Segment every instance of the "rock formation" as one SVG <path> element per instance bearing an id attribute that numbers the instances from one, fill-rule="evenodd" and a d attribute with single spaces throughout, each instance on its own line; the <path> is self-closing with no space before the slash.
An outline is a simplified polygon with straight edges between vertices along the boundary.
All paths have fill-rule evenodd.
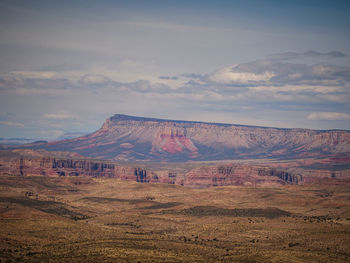
<path id="1" fill-rule="evenodd" d="M 91 177 L 104 177 L 135 181 L 141 183 L 163 183 L 183 185 L 183 186 L 200 188 L 214 186 L 227 186 L 231 185 L 240 186 L 251 186 L 249 187 L 263 186 L 274 187 L 288 184 L 292 185 L 303 184 L 317 184 L 326 179 L 332 181 L 324 181 L 327 183 L 338 183 L 345 179 L 348 184 L 350 181 L 350 170 L 338 171 L 294 169 L 287 168 L 283 169 L 265 165 L 241 163 L 235 163 L 204 165 L 197 164 L 195 168 L 189 168 L 180 172 L 170 167 L 157 170 L 137 164 L 124 164 L 108 161 L 98 161 L 86 159 L 78 159 L 55 157 L 37 154 L 33 155 L 23 154 L 23 152 L 9 152 L 0 156 L 0 175 L 35 176 L 66 177 L 86 176 Z"/>
<path id="2" fill-rule="evenodd" d="M 71 139 L 46 143 L 27 145 L 33 149 L 43 149 L 51 151 L 66 151 L 75 152 L 83 156 L 88 157 L 121 161 L 177 161 L 200 160 L 226 160 L 260 158 L 272 158 L 287 159 L 311 157 L 319 158 L 333 156 L 339 158 L 350 153 L 350 131 L 334 130 L 284 129 L 247 126 L 228 124 L 222 124 L 198 122 L 162 120 L 158 119 L 135 117 L 123 115 L 115 115 L 106 121 L 100 129 L 89 135 Z"/>
<path id="3" fill-rule="evenodd" d="M 27 176 L 73 176 L 112 177 L 144 183 L 156 182 L 182 185 L 192 187 L 222 186 L 229 185 L 258 186 L 276 186 L 286 184 L 305 184 L 341 182 L 350 178 L 350 132 L 338 130 L 322 131 L 303 129 L 285 129 L 245 126 L 240 125 L 166 120 L 116 115 L 106 120 L 101 128 L 93 133 L 76 138 L 51 142 L 39 142 L 13 147 L 18 149 L 0 151 L 0 174 Z M 185 169 L 173 169 L 165 166 L 161 169 L 153 169 L 152 162 L 167 161 L 209 161 L 212 160 L 228 160 L 205 165 L 194 162 L 188 162 Z M 255 159 L 248 162 L 246 159 Z"/>

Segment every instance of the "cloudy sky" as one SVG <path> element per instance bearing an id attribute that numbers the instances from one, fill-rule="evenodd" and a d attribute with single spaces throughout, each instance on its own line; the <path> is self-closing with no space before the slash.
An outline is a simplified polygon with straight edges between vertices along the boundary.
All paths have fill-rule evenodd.
<path id="1" fill-rule="evenodd" d="M 350 1 L 298 1 L 259 0 L 253 1 L 182 1 L 131 1 L 84 0 L 36 1 L 0 0 L 0 138 L 20 137 L 52 140 L 67 132 L 91 132 L 99 128 L 105 119 L 117 113 L 150 117 L 232 123 L 265 126 L 322 129 L 350 129 Z"/>

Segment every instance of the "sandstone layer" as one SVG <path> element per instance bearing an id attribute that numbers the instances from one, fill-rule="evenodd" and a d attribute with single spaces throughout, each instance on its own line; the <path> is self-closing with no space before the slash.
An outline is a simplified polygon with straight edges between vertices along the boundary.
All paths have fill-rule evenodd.
<path id="1" fill-rule="evenodd" d="M 27 147 L 35 149 L 43 149 L 51 151 L 66 151 L 75 152 L 83 156 L 87 157 L 120 161 L 152 161 L 227 160 L 261 158 L 278 158 L 283 159 L 306 158 L 320 158 L 332 156 L 339 158 L 346 158 L 345 162 L 349 162 L 350 144 L 350 132 L 341 130 L 328 130 L 288 129 L 272 128 L 198 122 L 165 120 L 148 118 L 135 117 L 123 115 L 116 115 L 106 120 L 100 130 L 82 137 L 53 142 L 28 145 Z"/>
<path id="2" fill-rule="evenodd" d="M 326 170 L 314 170 L 297 168 L 285 168 L 274 165 L 269 165 L 242 163 L 222 163 L 207 165 L 199 164 L 194 167 L 180 170 L 175 167 L 164 168 L 160 169 L 140 164 L 128 164 L 109 161 L 104 161 L 85 159 L 59 157 L 44 155 L 34 151 L 29 152 L 16 150 L 3 152 L 0 158 L 0 175 L 38 176 L 55 177 L 61 176 L 62 177 L 101 177 L 116 178 L 144 183 L 161 183 L 176 184 L 191 187 L 200 188 L 214 186 L 228 186 L 228 185 L 257 187 L 274 187 L 287 184 L 348 184 L 350 181 L 350 169 L 338 171 Z"/>

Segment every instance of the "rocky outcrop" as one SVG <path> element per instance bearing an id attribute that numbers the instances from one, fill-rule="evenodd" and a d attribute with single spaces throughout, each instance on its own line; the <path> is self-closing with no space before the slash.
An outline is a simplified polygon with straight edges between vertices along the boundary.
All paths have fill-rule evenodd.
<path id="1" fill-rule="evenodd" d="M 300 174 L 294 174 L 290 172 L 276 170 L 275 168 L 243 164 L 229 164 L 231 165 L 219 166 L 205 166 L 194 169 L 185 175 L 185 179 L 181 184 L 188 186 L 197 187 L 234 185 L 239 186 L 277 186 L 287 184 L 298 184 L 303 182 L 303 176 Z"/>
<path id="2" fill-rule="evenodd" d="M 135 117 L 123 115 L 115 115 L 107 120 L 99 130 L 91 134 L 76 138 L 42 144 L 32 144 L 27 147 L 34 149 L 43 149 L 53 151 L 71 151 L 86 157 L 123 161 L 177 161 L 200 160 L 228 160 L 254 158 L 281 158 L 288 159 L 312 157 L 320 158 L 332 156 L 341 157 L 350 153 L 350 131 L 334 130 L 324 131 L 304 129 L 288 129 L 257 127 L 228 124 L 221 124 L 197 122 L 164 120 L 159 119 Z"/>
<path id="3" fill-rule="evenodd" d="M 314 170 L 291 167 L 286 168 L 269 166 L 259 164 L 237 163 L 218 164 L 208 165 L 195 165 L 195 168 L 180 171 L 176 166 L 164 167 L 160 170 L 155 170 L 151 168 L 146 168 L 139 164 L 128 165 L 109 161 L 99 161 L 84 159 L 77 159 L 45 156 L 32 152 L 33 155 L 20 155 L 17 153 L 10 152 L 0 156 L 0 175 L 34 176 L 65 177 L 72 177 L 80 176 L 117 178 L 134 181 L 141 183 L 160 183 L 175 184 L 190 187 L 200 188 L 214 186 L 226 186 L 233 185 L 237 186 L 264 187 L 274 187 L 283 185 L 314 184 L 342 184 L 350 182 L 350 170 L 335 171 L 329 170 Z"/>
<path id="4" fill-rule="evenodd" d="M 156 155 L 169 154 L 186 153 L 189 158 L 196 158 L 198 154 L 198 150 L 191 140 L 186 136 L 186 130 L 181 127 L 176 127 L 166 126 L 162 129 L 160 129 L 153 139 L 152 144 L 151 154 Z"/>
<path id="5" fill-rule="evenodd" d="M 149 177 L 147 177 L 147 170 L 142 169 L 138 168 L 135 168 L 134 170 L 134 174 L 136 178 L 136 182 L 147 183 L 149 182 Z"/>
<path id="6" fill-rule="evenodd" d="M 167 177 L 164 172 L 155 173 L 141 166 L 124 165 L 108 161 L 94 161 L 90 160 L 43 156 L 33 151 L 30 152 L 30 156 L 26 151 L 21 151 L 24 155 L 8 151 L 0 157 L 0 175 L 33 176 L 63 177 L 84 176 L 97 178 L 98 177 L 117 178 L 134 181 L 142 183 L 157 182 L 168 183 L 172 183 Z"/>
<path id="7" fill-rule="evenodd" d="M 60 159 L 45 157 L 40 158 L 36 157 L 14 157 L 12 158 L 0 158 L 0 173 L 5 174 L 25 176 L 51 176 L 49 177 L 58 176 L 79 176 L 102 177 L 115 177 L 115 165 L 110 163 L 88 161 L 88 160 Z"/>

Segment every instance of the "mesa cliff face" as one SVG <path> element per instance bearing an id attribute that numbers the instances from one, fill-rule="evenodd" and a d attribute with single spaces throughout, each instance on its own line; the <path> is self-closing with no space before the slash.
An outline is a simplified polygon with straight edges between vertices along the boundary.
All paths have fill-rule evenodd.
<path id="1" fill-rule="evenodd" d="M 10 152 L 4 155 L 0 156 L 0 175 L 33 176 L 60 177 L 101 177 L 116 178 L 144 183 L 164 183 L 181 185 L 189 187 L 201 188 L 215 186 L 227 186 L 274 187 L 283 185 L 316 184 L 349 184 L 350 180 L 350 170 L 337 171 L 296 169 L 280 168 L 258 164 L 232 163 L 223 164 L 203 165 L 179 172 L 178 170 L 170 167 L 166 169 L 159 170 L 147 167 L 137 164 L 129 165 L 113 162 L 84 159 L 65 158 L 42 155 L 39 153 L 29 155 L 22 151 L 14 154 Z"/>
<path id="2" fill-rule="evenodd" d="M 303 182 L 303 176 L 277 170 L 273 168 L 252 165 L 236 164 L 205 166 L 193 169 L 187 172 L 180 173 L 170 170 L 156 171 L 144 167 L 127 165 L 121 165 L 113 162 L 95 161 L 81 159 L 59 158 L 44 156 L 27 156 L 17 155 L 10 157 L 11 156 L 0 157 L 0 175 L 35 176 L 58 177 L 101 177 L 116 178 L 144 183 L 161 183 L 176 184 L 191 187 L 203 187 L 233 185 L 243 185 L 250 186 L 254 185 L 262 186 L 266 185 L 273 186 L 287 184 L 298 184 Z"/>
<path id="3" fill-rule="evenodd" d="M 338 130 L 323 131 L 304 129 L 287 129 L 271 128 L 224 124 L 182 121 L 175 121 L 119 115 L 115 115 L 108 119 L 98 131 L 88 135 L 72 139 L 31 146 L 31 148 L 58 151 L 73 151 L 83 156 L 101 159 L 124 161 L 144 160 L 151 161 L 177 161 L 200 160 L 219 160 L 261 158 L 294 158 L 336 156 L 347 156 L 350 152 L 350 132 Z"/>

